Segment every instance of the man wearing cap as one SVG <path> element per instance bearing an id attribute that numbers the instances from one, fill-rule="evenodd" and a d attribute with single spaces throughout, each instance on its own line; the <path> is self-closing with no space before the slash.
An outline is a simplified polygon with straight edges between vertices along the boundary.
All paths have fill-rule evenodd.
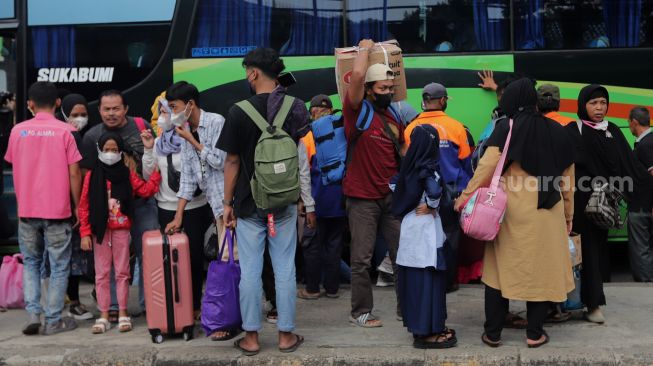
<path id="1" fill-rule="evenodd" d="M 400 222 L 391 212 L 392 195 L 389 186 L 390 179 L 398 172 L 400 160 L 400 147 L 403 142 L 403 126 L 389 108 L 393 98 L 394 86 L 394 73 L 386 64 L 375 64 L 368 67 L 369 50 L 375 45 L 372 40 L 362 40 L 359 44 L 359 52 L 354 61 L 350 85 L 343 102 L 344 125 L 351 156 L 343 183 L 343 192 L 346 197 L 346 207 L 351 233 L 351 263 L 352 275 L 351 284 L 352 292 L 350 322 L 361 327 L 381 327 L 383 322 L 372 314 L 373 306 L 372 284 L 369 274 L 377 231 L 380 230 L 388 247 L 394 267 L 399 242 Z M 356 123 L 363 109 L 373 114 L 369 127 L 359 127 Z M 364 108 L 363 100 L 367 101 Z"/>
<path id="2" fill-rule="evenodd" d="M 538 101 L 537 108 L 544 116 L 553 120 L 564 126 L 574 121 L 575 119 L 562 115 L 558 112 L 560 107 L 560 90 L 556 85 L 548 84 L 544 84 L 537 88 Z"/>
<path id="3" fill-rule="evenodd" d="M 426 124 L 433 126 L 438 131 L 440 140 L 440 167 L 443 180 L 451 199 L 443 201 L 439 210 L 443 223 L 444 228 L 449 244 L 446 254 L 448 285 L 449 290 L 455 289 L 457 285 L 457 252 L 460 235 L 460 228 L 457 216 L 450 204 L 452 199 L 458 196 L 466 187 L 473 174 L 471 168 L 471 150 L 468 140 L 467 131 L 462 123 L 452 118 L 445 113 L 449 99 L 447 91 L 443 85 L 436 83 L 430 83 L 423 88 L 422 97 L 422 107 L 424 111 L 407 127 L 404 136 L 406 142 L 404 149 L 410 145 L 410 135 L 416 126 Z"/>
<path id="4" fill-rule="evenodd" d="M 312 122 L 320 118 L 333 112 L 333 105 L 331 99 L 327 95 L 323 94 L 315 95 L 311 100 L 309 110 L 310 115 Z"/>

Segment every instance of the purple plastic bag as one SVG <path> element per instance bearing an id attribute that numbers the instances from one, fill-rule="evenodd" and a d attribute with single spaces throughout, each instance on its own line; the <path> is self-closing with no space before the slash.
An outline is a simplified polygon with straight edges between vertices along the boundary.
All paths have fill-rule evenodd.
<path id="1" fill-rule="evenodd" d="M 217 331 L 226 331 L 240 328 L 242 324 L 239 299 L 240 267 L 238 261 L 234 261 L 233 247 L 236 233 L 227 228 L 226 234 L 219 252 L 218 259 L 210 262 L 207 275 L 206 286 L 202 304 L 201 323 L 206 335 L 209 336 Z M 228 244 L 229 256 L 229 260 L 225 262 L 221 260 L 226 244 Z"/>

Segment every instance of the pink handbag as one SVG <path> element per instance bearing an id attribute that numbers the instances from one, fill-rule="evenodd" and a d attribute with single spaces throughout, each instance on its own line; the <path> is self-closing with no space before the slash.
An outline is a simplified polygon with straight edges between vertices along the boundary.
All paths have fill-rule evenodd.
<path id="1" fill-rule="evenodd" d="M 2 264 L 0 268 L 0 307 L 7 308 L 25 308 L 23 289 L 23 265 L 22 260 L 23 258 L 21 254 L 16 254 L 13 256 L 4 256 Z"/>
<path id="2" fill-rule="evenodd" d="M 499 185 L 509 146 L 512 132 L 513 120 L 509 119 L 510 127 L 500 159 L 495 169 L 491 183 L 489 188 L 479 188 L 475 191 L 464 205 L 460 215 L 460 222 L 463 232 L 468 236 L 474 239 L 485 241 L 490 241 L 494 240 L 498 233 L 503 220 L 507 204 L 507 194 Z"/>

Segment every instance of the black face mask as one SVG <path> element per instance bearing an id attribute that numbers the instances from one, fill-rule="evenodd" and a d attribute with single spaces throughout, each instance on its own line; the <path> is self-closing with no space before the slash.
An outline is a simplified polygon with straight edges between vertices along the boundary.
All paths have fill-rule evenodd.
<path id="1" fill-rule="evenodd" d="M 392 93 L 384 94 L 380 94 L 374 93 L 375 98 L 374 103 L 377 108 L 382 109 L 387 109 L 390 105 L 392 101 L 393 95 Z"/>

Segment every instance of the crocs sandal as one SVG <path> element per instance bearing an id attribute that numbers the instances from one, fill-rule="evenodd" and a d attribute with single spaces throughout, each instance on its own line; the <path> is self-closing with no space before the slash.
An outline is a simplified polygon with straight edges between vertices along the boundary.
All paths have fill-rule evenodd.
<path id="1" fill-rule="evenodd" d="M 383 326 L 382 322 L 377 318 L 371 313 L 365 313 L 356 318 L 350 315 L 349 321 L 353 324 L 365 328 L 377 328 Z M 372 325 L 371 322 L 376 320 L 378 322 Z"/>
<path id="2" fill-rule="evenodd" d="M 304 342 L 304 337 L 296 334 L 293 335 L 296 337 L 296 341 L 292 346 L 285 348 L 283 348 L 279 347 L 279 351 L 283 353 L 291 353 L 296 351 Z"/>
<path id="3" fill-rule="evenodd" d="M 92 327 L 92 333 L 95 334 L 102 334 L 106 332 L 111 328 L 111 324 L 110 323 L 107 319 L 103 318 L 99 318 L 97 319 L 96 319 L 95 323 Z"/>
<path id="4" fill-rule="evenodd" d="M 253 356 L 257 355 L 260 351 L 260 349 L 258 350 L 247 350 L 243 348 L 240 344 L 245 338 L 243 338 L 236 340 L 234 343 L 235 348 L 236 348 L 241 351 L 243 355 L 248 356 Z"/>
<path id="5" fill-rule="evenodd" d="M 133 329 L 132 326 L 131 318 L 129 317 L 120 317 L 119 319 L 119 323 L 118 327 L 120 332 L 123 333 L 131 331 Z"/>

